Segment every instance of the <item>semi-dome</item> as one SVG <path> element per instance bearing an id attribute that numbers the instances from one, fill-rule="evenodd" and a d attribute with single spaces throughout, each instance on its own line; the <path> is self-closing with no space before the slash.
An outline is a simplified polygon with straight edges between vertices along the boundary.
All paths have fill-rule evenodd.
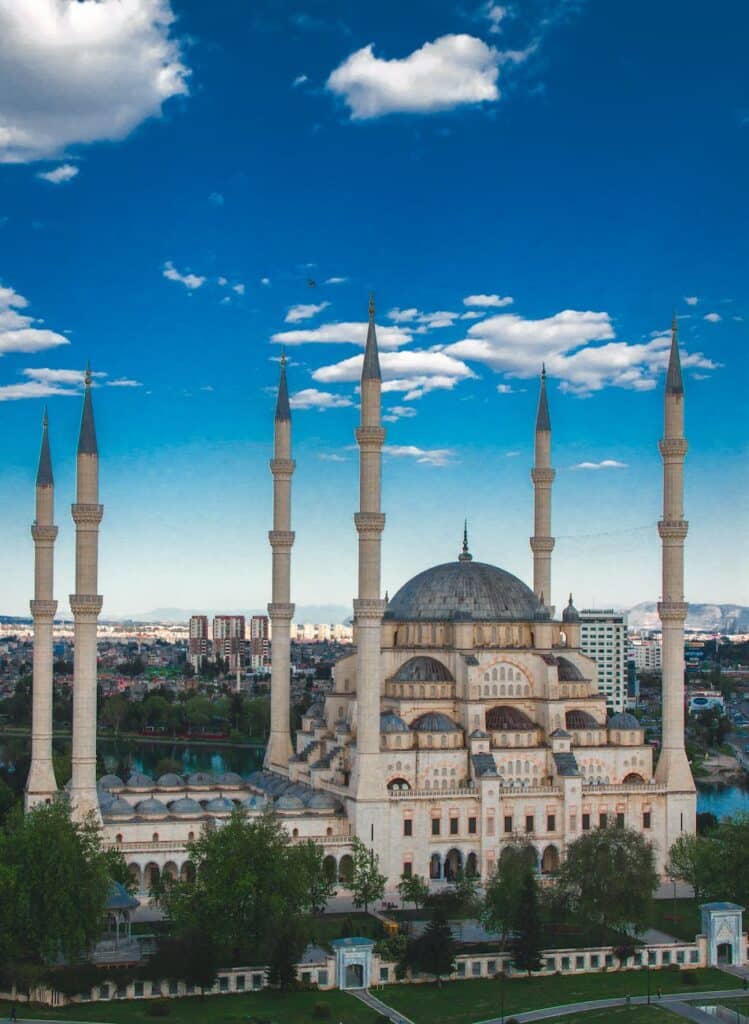
<path id="1" fill-rule="evenodd" d="M 584 681 L 584 675 L 576 664 L 564 656 L 559 656 L 556 658 L 558 673 L 558 678 L 560 682 L 571 682 Z"/>
<path id="2" fill-rule="evenodd" d="M 159 819 L 167 817 L 168 813 L 166 805 L 160 800 L 153 798 L 148 798 L 137 802 L 135 809 L 136 813 L 140 817 L 152 819 Z"/>
<path id="3" fill-rule="evenodd" d="M 143 773 L 137 772 L 133 772 L 129 777 L 127 781 L 127 789 L 139 790 L 152 789 L 154 786 L 154 782 L 153 778 Z"/>
<path id="4" fill-rule="evenodd" d="M 131 818 L 134 813 L 133 807 L 126 801 L 118 797 L 108 805 L 105 812 L 107 817 L 120 819 Z"/>
<path id="5" fill-rule="evenodd" d="M 405 733 L 409 732 L 408 726 L 404 720 L 393 711 L 386 711 L 381 713 L 380 718 L 380 731 L 387 734 L 394 733 Z"/>
<path id="6" fill-rule="evenodd" d="M 106 774 L 98 780 L 97 784 L 100 789 L 109 790 L 116 788 L 123 788 L 123 782 L 121 778 L 114 774 Z"/>
<path id="7" fill-rule="evenodd" d="M 532 731 L 537 727 L 524 712 L 516 707 L 502 705 L 491 708 L 486 714 L 486 728 L 492 731 Z"/>
<path id="8" fill-rule="evenodd" d="M 576 730 L 584 730 L 599 729 L 604 727 L 587 711 L 579 709 L 567 711 L 565 717 L 565 722 L 567 729 Z"/>
<path id="9" fill-rule="evenodd" d="M 417 656 L 411 658 L 398 668 L 392 677 L 393 681 L 400 682 L 424 681 L 433 682 L 453 682 L 453 676 L 445 665 L 436 659 L 428 656 Z"/>
<path id="10" fill-rule="evenodd" d="M 427 712 L 413 721 L 411 725 L 412 730 L 418 732 L 458 732 L 459 728 L 456 723 L 445 714 L 438 712 Z"/>
<path id="11" fill-rule="evenodd" d="M 626 712 L 620 712 L 613 715 L 608 721 L 607 726 L 609 729 L 630 730 L 642 729 L 641 724 L 635 716 Z"/>
<path id="12" fill-rule="evenodd" d="M 170 814 L 176 817 L 199 817 L 203 812 L 199 803 L 193 799 L 188 797 L 184 797 L 173 801 L 169 804 L 169 810 Z"/>
<path id="13" fill-rule="evenodd" d="M 178 775 L 176 773 L 168 772 L 160 776 L 157 781 L 157 786 L 161 788 L 180 788 L 184 786 L 184 780 Z"/>
<path id="14" fill-rule="evenodd" d="M 401 621 L 445 621 L 449 620 L 504 621 L 532 621 L 539 607 L 539 601 L 531 589 L 519 579 L 503 569 L 487 564 L 465 559 L 436 566 L 419 574 L 404 584 L 390 601 L 385 614 L 386 619 Z"/>

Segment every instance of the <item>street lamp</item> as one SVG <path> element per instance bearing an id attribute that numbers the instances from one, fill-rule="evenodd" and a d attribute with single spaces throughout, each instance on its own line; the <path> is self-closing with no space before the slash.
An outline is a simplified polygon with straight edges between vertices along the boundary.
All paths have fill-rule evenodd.
<path id="1" fill-rule="evenodd" d="M 646 961 L 645 966 L 647 982 L 647 1003 L 649 1006 L 651 1002 L 650 985 L 650 969 L 649 962 Z M 646 951 L 644 955 L 648 957 L 648 952 Z"/>
<path id="2" fill-rule="evenodd" d="M 499 973 L 500 983 L 500 1024 L 504 1024 L 505 1017 L 504 1014 L 504 982 L 505 978 L 504 961 L 502 963 L 502 968 Z"/>

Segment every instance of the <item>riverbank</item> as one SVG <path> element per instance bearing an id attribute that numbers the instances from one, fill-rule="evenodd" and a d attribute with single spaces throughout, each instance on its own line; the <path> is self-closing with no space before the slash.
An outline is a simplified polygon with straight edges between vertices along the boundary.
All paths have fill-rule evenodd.
<path id="1" fill-rule="evenodd" d="M 159 735 L 144 735 L 140 733 L 122 732 L 116 735 L 110 732 L 97 733 L 97 742 L 117 743 L 122 742 L 133 742 L 141 744 L 155 744 L 190 747 L 197 746 L 213 748 L 217 747 L 241 750 L 265 750 L 267 740 L 252 741 L 245 743 L 237 743 L 230 740 L 212 739 L 201 739 L 197 737 L 175 737 Z M 0 741 L 7 738 L 25 738 L 30 737 L 30 729 L 26 727 L 6 727 L 0 728 Z M 71 730 L 53 730 L 53 740 L 73 739 Z"/>

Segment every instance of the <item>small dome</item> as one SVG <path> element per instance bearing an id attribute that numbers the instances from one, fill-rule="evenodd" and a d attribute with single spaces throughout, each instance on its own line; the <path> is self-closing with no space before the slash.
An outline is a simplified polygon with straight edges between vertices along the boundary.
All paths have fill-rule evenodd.
<path id="1" fill-rule="evenodd" d="M 485 739 L 489 738 L 489 734 L 477 727 L 470 735 L 470 739 Z"/>
<path id="2" fill-rule="evenodd" d="M 551 619 L 551 610 L 544 604 L 542 599 L 537 608 L 533 614 L 534 621 L 547 621 Z"/>
<path id="3" fill-rule="evenodd" d="M 567 729 L 576 730 L 587 730 L 604 728 L 590 713 L 584 710 L 567 711 L 565 717 Z"/>
<path id="4" fill-rule="evenodd" d="M 115 800 L 115 796 L 107 790 L 99 788 L 98 793 L 98 800 L 101 811 L 105 811 Z"/>
<path id="5" fill-rule="evenodd" d="M 181 776 L 180 776 L 175 773 L 165 773 L 159 777 L 156 784 L 161 788 L 180 788 L 184 787 L 184 781 Z"/>
<path id="6" fill-rule="evenodd" d="M 106 809 L 106 815 L 110 818 L 124 819 L 133 817 L 134 813 L 133 807 L 123 799 L 117 798 L 110 803 Z"/>
<path id="7" fill-rule="evenodd" d="M 575 623 L 580 622 L 580 615 L 573 603 L 572 595 L 570 592 L 568 604 L 563 611 L 562 618 L 564 622 Z"/>
<path id="8" fill-rule="evenodd" d="M 579 668 L 574 662 L 563 656 L 558 656 L 556 659 L 558 671 L 558 678 L 560 682 L 569 682 L 584 681 L 584 676 Z"/>
<path id="9" fill-rule="evenodd" d="M 242 778 L 238 773 L 232 772 L 226 772 L 218 776 L 218 782 L 221 786 L 230 788 L 243 786 L 244 782 Z"/>
<path id="10" fill-rule="evenodd" d="M 315 810 L 330 810 L 332 811 L 340 809 L 340 803 L 334 795 L 325 791 L 314 791 L 306 802 L 308 808 Z"/>
<path id="11" fill-rule="evenodd" d="M 205 811 L 214 814 L 224 814 L 231 813 L 235 810 L 235 806 L 233 802 L 227 798 L 223 797 L 219 797 L 210 800 L 205 803 Z"/>
<path id="12" fill-rule="evenodd" d="M 445 714 L 437 712 L 427 712 L 419 717 L 411 723 L 411 730 L 418 732 L 437 732 L 446 733 L 459 731 L 458 725 Z"/>
<path id="13" fill-rule="evenodd" d="M 501 705 L 491 708 L 486 714 L 486 728 L 492 731 L 531 731 L 537 728 L 535 724 L 522 710 L 511 706 Z"/>
<path id="14" fill-rule="evenodd" d="M 267 801 L 266 797 L 259 795 L 253 795 L 242 801 L 242 806 L 248 810 L 255 811 L 264 809 L 267 805 Z"/>
<path id="15" fill-rule="evenodd" d="M 306 712 L 302 715 L 302 719 L 320 719 L 324 717 L 324 705 L 319 701 L 310 705 Z"/>
<path id="16" fill-rule="evenodd" d="M 401 665 L 392 677 L 393 681 L 400 682 L 422 681 L 433 682 L 454 682 L 453 677 L 445 665 L 435 658 L 424 656 L 417 656 L 411 658 Z"/>
<path id="17" fill-rule="evenodd" d="M 210 787 L 216 784 L 214 777 L 211 773 L 199 771 L 190 774 L 187 779 L 187 784 L 191 787 L 195 788 L 202 787 Z"/>
<path id="18" fill-rule="evenodd" d="M 380 714 L 380 731 L 385 734 L 398 733 L 409 733 L 409 728 L 405 721 L 393 711 L 387 711 Z"/>
<path id="19" fill-rule="evenodd" d="M 138 816 L 148 818 L 167 818 L 168 812 L 166 805 L 160 800 L 153 798 L 147 798 L 136 804 L 135 811 Z"/>
<path id="20" fill-rule="evenodd" d="M 127 789 L 152 789 L 154 786 L 154 782 L 153 778 L 143 773 L 136 772 L 131 774 L 127 781 Z"/>
<path id="21" fill-rule="evenodd" d="M 638 730 L 643 728 L 635 716 L 626 712 L 620 712 L 613 715 L 608 721 L 607 726 L 609 730 L 615 729 L 622 730 Z"/>
<path id="22" fill-rule="evenodd" d="M 279 811 L 299 811 L 304 809 L 304 803 L 300 797 L 289 794 L 280 796 L 275 802 L 275 809 Z"/>
<path id="23" fill-rule="evenodd" d="M 119 776 L 112 774 L 106 774 L 98 780 L 97 785 L 100 789 L 107 790 L 118 788 L 123 788 L 123 781 Z"/>
<path id="24" fill-rule="evenodd" d="M 199 803 L 193 799 L 187 797 L 183 797 L 173 801 L 169 805 L 169 810 L 170 814 L 176 817 L 195 817 L 200 816 L 203 812 Z"/>
<path id="25" fill-rule="evenodd" d="M 572 738 L 570 733 L 561 728 L 557 728 L 550 734 L 552 738 L 561 738 L 568 739 Z"/>

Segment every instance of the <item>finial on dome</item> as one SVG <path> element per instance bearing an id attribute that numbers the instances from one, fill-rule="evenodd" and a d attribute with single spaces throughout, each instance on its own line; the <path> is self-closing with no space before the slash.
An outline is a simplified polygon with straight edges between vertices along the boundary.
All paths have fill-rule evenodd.
<path id="1" fill-rule="evenodd" d="M 467 528 L 467 518 L 464 522 L 464 526 L 462 548 L 461 552 L 459 556 L 459 561 L 472 561 L 472 556 L 469 550 Z"/>

